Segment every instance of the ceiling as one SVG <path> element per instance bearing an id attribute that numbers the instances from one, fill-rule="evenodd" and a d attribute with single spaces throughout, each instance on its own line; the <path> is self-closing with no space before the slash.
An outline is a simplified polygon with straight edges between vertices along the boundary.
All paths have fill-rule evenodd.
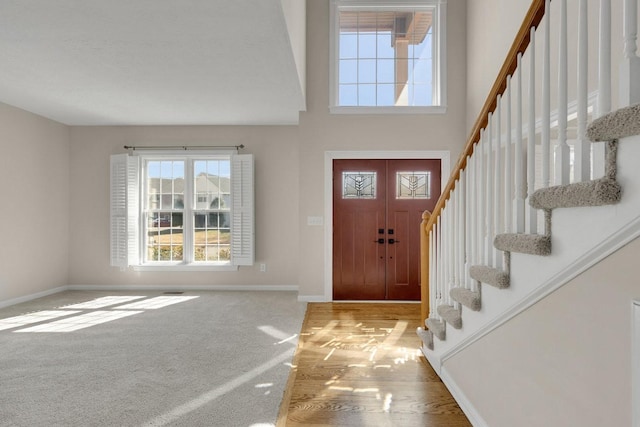
<path id="1" fill-rule="evenodd" d="M 298 112 L 304 109 L 304 6 L 301 11 L 298 0 L 257 0 L 0 0 L 0 101 L 69 125 L 245 125 L 298 123 Z"/>

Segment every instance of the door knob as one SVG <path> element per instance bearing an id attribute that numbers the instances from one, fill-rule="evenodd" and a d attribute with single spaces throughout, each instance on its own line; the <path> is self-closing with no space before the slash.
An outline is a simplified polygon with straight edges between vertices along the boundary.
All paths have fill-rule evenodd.
<path id="1" fill-rule="evenodd" d="M 392 238 L 388 240 L 389 245 L 390 244 L 399 243 L 399 241 Z"/>
<path id="2" fill-rule="evenodd" d="M 385 239 L 384 238 L 380 238 L 378 239 L 373 241 L 374 243 L 383 244 L 385 243 Z"/>

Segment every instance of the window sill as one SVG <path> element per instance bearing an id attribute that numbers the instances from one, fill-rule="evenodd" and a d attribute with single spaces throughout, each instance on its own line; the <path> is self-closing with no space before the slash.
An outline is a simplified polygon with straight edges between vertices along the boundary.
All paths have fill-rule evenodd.
<path id="1" fill-rule="evenodd" d="M 396 114 L 446 114 L 447 106 L 424 106 L 420 107 L 404 106 L 375 107 L 375 106 L 370 107 L 356 106 L 332 106 L 329 108 L 331 114 L 390 114 L 388 115 Z"/>
<path id="2" fill-rule="evenodd" d="M 196 272 L 219 271 L 238 271 L 238 266 L 232 265 L 218 265 L 206 264 L 202 265 L 190 264 L 146 264 L 142 265 L 132 266 L 133 271 L 146 272 L 162 271 L 163 272 Z"/>

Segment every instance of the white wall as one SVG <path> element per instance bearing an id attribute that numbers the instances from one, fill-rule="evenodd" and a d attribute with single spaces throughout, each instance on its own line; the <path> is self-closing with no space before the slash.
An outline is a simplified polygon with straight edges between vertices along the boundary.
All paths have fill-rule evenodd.
<path id="1" fill-rule="evenodd" d="M 631 301 L 640 297 L 640 286 L 637 279 L 637 255 L 640 250 L 640 239 L 636 239 L 540 302 L 447 361 L 443 366 L 473 404 L 486 423 L 492 427 L 511 426 L 589 426 L 631 426 Z"/>
<path id="2" fill-rule="evenodd" d="M 43 292 L 67 284 L 69 260 L 68 252 L 69 208 L 69 129 L 63 125 L 5 104 L 0 104 L 0 145 L 2 152 L 0 159 L 0 180 L 2 184 L 2 210 L 0 214 L 0 234 L 4 238 L 0 247 L 0 301 L 13 299 L 27 295 Z"/>

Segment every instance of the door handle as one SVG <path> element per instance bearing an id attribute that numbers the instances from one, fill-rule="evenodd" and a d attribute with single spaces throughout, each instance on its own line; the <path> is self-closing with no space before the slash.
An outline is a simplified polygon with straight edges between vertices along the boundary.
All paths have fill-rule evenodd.
<path id="1" fill-rule="evenodd" d="M 390 244 L 399 243 L 399 241 L 392 238 L 390 239 L 388 239 L 388 243 Z"/>
<path id="2" fill-rule="evenodd" d="M 380 238 L 378 239 L 373 241 L 374 243 L 383 244 L 385 243 L 385 239 L 384 238 Z"/>

